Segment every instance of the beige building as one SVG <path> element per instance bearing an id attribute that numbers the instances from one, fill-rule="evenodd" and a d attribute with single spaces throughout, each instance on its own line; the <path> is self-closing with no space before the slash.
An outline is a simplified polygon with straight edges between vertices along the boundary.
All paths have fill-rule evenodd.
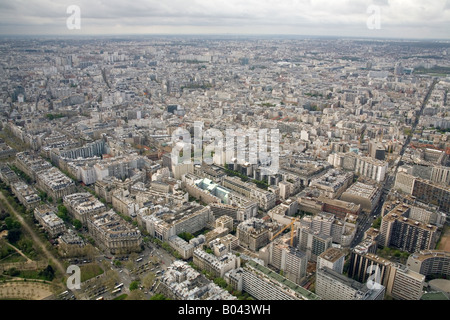
<path id="1" fill-rule="evenodd" d="M 205 271 L 211 273 L 216 277 L 224 277 L 225 273 L 229 271 L 240 267 L 240 258 L 235 255 L 231 253 L 227 253 L 218 257 L 212 254 L 210 254 L 199 248 L 194 251 L 193 258 L 193 262 L 196 266 Z"/>
<path id="2" fill-rule="evenodd" d="M 372 212 L 376 206 L 379 202 L 381 195 L 381 188 L 376 185 L 367 184 L 359 182 L 357 182 L 352 185 L 341 195 L 340 200 L 351 202 L 356 204 L 360 204 L 363 211 Z"/>
<path id="3" fill-rule="evenodd" d="M 81 221 L 85 226 L 87 223 L 87 217 L 93 214 L 98 214 L 107 210 L 106 206 L 93 195 L 89 193 L 74 193 L 69 195 L 64 196 L 63 201 L 64 206 L 68 209 L 68 212 L 72 218 Z"/>
<path id="4" fill-rule="evenodd" d="M 220 227 L 225 228 L 227 228 L 230 232 L 233 231 L 233 220 L 230 216 L 224 215 L 221 216 L 215 220 L 215 224 L 216 228 Z"/>
<path id="5" fill-rule="evenodd" d="M 331 247 L 332 248 L 329 248 L 317 257 L 317 263 L 316 268 L 318 269 L 323 267 L 327 267 L 341 274 L 342 274 L 345 260 L 345 256 L 344 252 L 340 249 Z"/>
<path id="6" fill-rule="evenodd" d="M 43 227 L 50 237 L 54 238 L 66 231 L 66 227 L 63 220 L 55 214 L 55 209 L 47 205 L 42 205 L 34 209 L 34 216 L 38 223 L 43 226 Z"/>
<path id="7" fill-rule="evenodd" d="M 407 263 L 407 267 L 411 270 L 426 276 L 431 275 L 446 275 L 448 278 L 450 275 L 450 252 L 439 250 L 425 250 L 413 254 L 409 256 Z"/>
<path id="8" fill-rule="evenodd" d="M 213 216 L 209 207 L 204 207 L 199 205 L 197 206 L 186 206 L 176 211 L 170 210 L 158 213 L 139 216 L 142 224 L 150 235 L 162 241 L 167 241 L 171 236 L 178 235 L 183 232 L 187 232 L 193 234 L 201 230 L 213 222 Z"/>
<path id="9" fill-rule="evenodd" d="M 11 186 L 11 190 L 16 197 L 17 197 L 21 204 L 22 204 L 28 209 L 32 209 L 39 205 L 41 200 L 37 192 L 33 187 L 22 181 L 17 181 L 19 182 L 12 183 Z"/>
<path id="10" fill-rule="evenodd" d="M 263 260 L 265 264 L 273 267 L 282 272 L 284 277 L 297 284 L 301 284 L 306 276 L 306 272 L 308 259 L 305 253 L 293 247 L 291 247 L 280 238 L 278 238 L 270 243 L 259 251 L 259 257 Z"/>
<path id="11" fill-rule="evenodd" d="M 265 223 L 262 219 L 255 218 L 251 218 L 240 223 L 237 227 L 236 235 L 239 240 L 241 246 L 255 252 L 269 243 L 270 238 L 277 232 L 280 228 L 278 224 L 274 225 L 269 225 Z"/>
<path id="12" fill-rule="evenodd" d="M 420 300 L 423 294 L 423 287 L 425 283 L 425 276 L 411 270 L 407 266 L 401 265 L 397 265 L 393 267 L 392 266 L 389 278 L 386 293 L 391 296 L 395 299 L 400 300 Z"/>
<path id="13" fill-rule="evenodd" d="M 112 210 L 91 215 L 87 218 L 89 234 L 93 237 L 96 243 L 109 250 L 114 254 L 124 253 L 128 253 L 141 250 L 142 237 L 140 231 L 124 220 L 116 213 Z"/>
<path id="14" fill-rule="evenodd" d="M 236 192 L 258 202 L 259 207 L 263 210 L 267 211 L 274 207 L 276 203 L 276 195 L 269 191 L 259 188 L 255 185 L 247 182 L 244 182 L 239 179 L 235 177 L 224 177 L 222 182 L 223 186 Z"/>
<path id="15" fill-rule="evenodd" d="M 63 198 L 66 195 L 73 194 L 76 190 L 75 182 L 64 174 L 58 169 L 56 167 L 52 167 L 52 168 L 42 171 L 37 175 L 37 186 L 48 194 L 48 196 L 53 198 L 54 200 Z"/>
<path id="16" fill-rule="evenodd" d="M 349 278 L 327 267 L 323 267 L 318 269 L 316 273 L 316 294 L 325 300 L 383 300 L 386 289 L 384 286 L 380 285 L 372 287 L 369 286 L 365 283 L 361 283 L 355 280 Z"/>

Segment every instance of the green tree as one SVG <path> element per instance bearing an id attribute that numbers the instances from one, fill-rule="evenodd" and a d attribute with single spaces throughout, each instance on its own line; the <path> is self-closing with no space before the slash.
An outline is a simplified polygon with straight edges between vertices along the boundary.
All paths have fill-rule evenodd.
<path id="1" fill-rule="evenodd" d="M 51 265 L 48 265 L 45 269 L 39 272 L 39 276 L 43 277 L 44 279 L 48 281 L 52 281 L 54 279 L 55 275 L 54 269 L 53 269 Z"/>
<path id="2" fill-rule="evenodd" d="M 82 224 L 80 220 L 76 219 L 73 221 L 73 223 L 74 227 L 78 230 L 81 230 L 82 228 Z"/>
<path id="3" fill-rule="evenodd" d="M 222 278 L 218 277 L 213 280 L 214 283 L 222 288 L 226 288 L 227 286 L 227 282 Z"/>
<path id="4" fill-rule="evenodd" d="M 381 225 L 381 221 L 382 219 L 383 218 L 379 217 L 375 220 L 374 221 L 372 225 L 373 228 L 379 229 Z"/>
<path id="5" fill-rule="evenodd" d="M 139 283 L 138 281 L 134 281 L 130 283 L 129 290 L 132 291 L 137 290 L 139 287 Z"/>
<path id="6" fill-rule="evenodd" d="M 22 233 L 20 229 L 16 228 L 15 228 L 8 231 L 7 240 L 11 243 L 13 244 L 17 242 L 20 238 Z"/>
<path id="7" fill-rule="evenodd" d="M 5 220 L 5 222 L 7 230 L 18 229 L 20 229 L 21 226 L 19 222 L 10 217 L 7 217 Z"/>
<path id="8" fill-rule="evenodd" d="M 187 232 L 183 232 L 178 235 L 178 236 L 188 242 L 195 237 L 191 234 Z"/>

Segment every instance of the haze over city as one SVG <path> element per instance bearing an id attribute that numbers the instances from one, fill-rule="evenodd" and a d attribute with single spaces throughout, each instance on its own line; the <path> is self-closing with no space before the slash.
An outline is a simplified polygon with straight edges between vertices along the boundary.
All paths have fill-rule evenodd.
<path id="1" fill-rule="evenodd" d="M 450 0 L 337 0 L 283 0 L 216 1 L 198 0 L 194 1 L 172 0 L 161 1 L 155 0 L 120 1 L 83 0 L 79 1 L 67 0 L 60 1 L 40 0 L 32 1 L 16 0 L 0 2 L 0 35 L 112 35 L 135 34 L 280 34 L 326 36 L 446 39 L 450 39 Z M 80 7 L 81 29 L 69 30 L 66 26 L 66 21 L 69 16 L 67 8 L 74 5 Z M 379 14 L 379 28 L 367 28 L 367 22 L 371 14 Z"/>

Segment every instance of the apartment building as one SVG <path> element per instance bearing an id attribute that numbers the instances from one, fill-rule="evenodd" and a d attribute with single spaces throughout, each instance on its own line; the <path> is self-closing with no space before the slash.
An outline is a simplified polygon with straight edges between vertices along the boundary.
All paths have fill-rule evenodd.
<path id="1" fill-rule="evenodd" d="M 213 216 L 209 207 L 197 206 L 188 206 L 175 211 L 171 210 L 156 212 L 152 214 L 140 216 L 142 223 L 151 236 L 155 237 L 162 241 L 167 241 L 172 236 L 177 235 L 183 232 L 187 232 L 193 234 L 201 230 L 213 221 Z"/>
<path id="2" fill-rule="evenodd" d="M 34 208 L 34 217 L 38 222 L 45 230 L 51 238 L 55 238 L 66 231 L 66 227 L 64 221 L 55 214 L 55 209 L 47 205 L 42 205 Z"/>
<path id="3" fill-rule="evenodd" d="M 371 179 L 379 183 L 385 179 L 388 168 L 388 162 L 376 159 L 369 157 L 362 156 L 352 152 L 346 153 L 333 153 L 328 156 L 328 162 L 335 167 L 344 169 L 352 171 L 358 174 Z"/>
<path id="4" fill-rule="evenodd" d="M 425 282 L 425 276 L 410 269 L 404 265 L 398 264 L 391 268 L 387 289 L 386 293 L 396 300 L 420 300 L 423 294 L 423 289 Z"/>
<path id="5" fill-rule="evenodd" d="M 275 206 L 276 200 L 276 195 L 269 191 L 259 188 L 255 185 L 250 183 L 241 181 L 239 178 L 233 177 L 224 177 L 222 182 L 223 186 L 236 192 L 250 199 L 257 201 L 260 208 L 265 211 L 269 210 Z"/>
<path id="6" fill-rule="evenodd" d="M 328 235 L 322 233 L 316 232 L 310 228 L 301 226 L 301 227 L 297 229 L 297 248 L 301 251 L 306 253 L 308 259 L 315 262 L 317 261 L 317 257 L 331 247 L 332 243 L 332 237 Z"/>
<path id="7" fill-rule="evenodd" d="M 412 253 L 421 251 L 422 250 L 434 249 L 439 235 L 437 227 L 433 225 L 424 223 L 410 218 L 411 206 L 402 202 L 382 218 L 379 239 L 379 245 L 383 246 L 392 247 Z"/>
<path id="8" fill-rule="evenodd" d="M 236 300 L 237 298 L 207 279 L 185 262 L 180 260 L 176 260 L 168 267 L 162 276 L 158 285 L 155 289 L 155 292 L 162 294 L 170 299 L 177 300 Z"/>
<path id="9" fill-rule="evenodd" d="M 52 168 L 52 164 L 41 157 L 40 156 L 28 151 L 23 152 L 16 154 L 16 159 L 15 163 L 18 169 L 22 171 L 27 175 L 34 180 L 37 180 L 37 175 L 41 172 L 48 169 Z"/>
<path id="10" fill-rule="evenodd" d="M 413 196 L 419 201 L 425 203 L 429 203 L 438 206 L 440 210 L 446 212 L 450 212 L 450 187 L 447 185 L 438 184 L 434 182 L 417 177 L 403 171 L 399 171 L 396 176 L 394 187 L 395 189 L 399 189 L 404 192 Z"/>
<path id="11" fill-rule="evenodd" d="M 342 274 L 344 266 L 345 258 L 345 253 L 340 249 L 331 247 L 326 250 L 321 254 L 317 257 L 317 262 L 316 269 L 321 269 L 319 268 L 327 267 L 332 270 L 336 271 L 338 273 Z"/>
<path id="12" fill-rule="evenodd" d="M 231 271 L 225 274 L 225 280 L 236 290 L 248 292 L 253 297 L 259 300 L 320 300 L 319 296 L 305 289 L 299 285 L 287 279 L 279 274 L 260 264 L 250 259 L 246 264 L 244 268 L 239 268 Z"/>
<path id="13" fill-rule="evenodd" d="M 13 183 L 20 181 L 19 177 L 17 175 L 8 165 L 4 164 L 2 165 L 0 165 L 0 179 L 8 186 L 9 186 Z"/>
<path id="14" fill-rule="evenodd" d="M 434 275 L 444 275 L 448 277 L 450 276 L 450 253 L 445 251 L 439 250 L 422 250 L 424 251 L 417 252 L 410 255 L 407 261 L 406 265 L 410 270 L 421 274 L 425 276 Z"/>
<path id="15" fill-rule="evenodd" d="M 72 193 L 74 194 L 67 195 L 63 197 L 63 204 L 67 209 L 69 214 L 72 218 L 81 221 L 85 226 L 87 223 L 87 217 L 93 214 L 98 214 L 103 212 L 107 210 L 107 207 L 93 195 L 89 193 Z"/>
<path id="16" fill-rule="evenodd" d="M 142 237 L 140 231 L 124 220 L 116 213 L 112 209 L 101 213 L 93 214 L 87 217 L 87 222 L 89 234 L 93 237 L 97 244 L 107 249 L 114 254 L 121 254 L 133 252 L 141 250 Z"/>
<path id="17" fill-rule="evenodd" d="M 319 268 L 316 273 L 316 294 L 325 300 L 383 300 L 386 291 L 385 287 L 381 285 L 371 286 L 365 283 L 361 283 L 347 277 L 325 266 L 326 267 Z"/>
<path id="18" fill-rule="evenodd" d="M 236 236 L 239 240 L 241 246 L 255 252 L 269 243 L 270 238 L 277 232 L 280 228 L 278 224 L 269 224 L 261 219 L 255 218 L 251 218 L 240 223 L 237 227 Z"/>
<path id="19" fill-rule="evenodd" d="M 11 190 L 20 202 L 23 205 L 28 209 L 33 209 L 40 204 L 41 200 L 35 188 L 22 181 L 17 181 L 19 182 L 12 183 L 11 186 Z"/>
<path id="20" fill-rule="evenodd" d="M 390 278 L 391 269 L 394 264 L 390 260 L 380 257 L 373 253 L 369 253 L 365 251 L 366 250 L 362 251 L 358 248 L 356 248 L 351 251 L 348 273 L 348 276 L 358 281 L 358 282 L 365 283 L 369 280 L 371 280 L 381 284 L 387 288 L 389 284 L 388 282 Z"/>
<path id="21" fill-rule="evenodd" d="M 305 278 L 308 259 L 305 253 L 285 243 L 279 238 L 270 243 L 259 251 L 259 257 L 264 261 L 265 265 L 269 265 L 281 271 L 284 277 L 297 284 L 300 284 Z"/>
<path id="22" fill-rule="evenodd" d="M 54 199 L 60 199 L 67 195 L 74 193 L 76 190 L 75 182 L 64 174 L 58 169 L 56 167 L 52 167 L 37 174 L 37 186 L 48 194 L 48 196 Z"/>
<path id="23" fill-rule="evenodd" d="M 353 181 L 354 174 L 351 172 L 346 172 L 342 170 L 335 169 L 331 169 L 323 175 L 311 181 L 309 186 L 314 187 L 320 190 L 322 196 L 332 199 L 340 197 L 343 192 L 350 186 Z"/>
<path id="24" fill-rule="evenodd" d="M 133 197 L 128 190 L 118 189 L 112 192 L 111 199 L 112 205 L 115 211 L 125 215 L 133 218 L 136 217 L 137 213 L 139 209 L 139 205 L 134 197 Z"/>
<path id="25" fill-rule="evenodd" d="M 195 249 L 202 246 L 206 243 L 206 238 L 204 235 L 200 235 L 196 238 L 192 239 L 188 242 L 178 236 L 174 235 L 174 236 L 169 237 L 168 241 L 169 245 L 181 255 L 182 259 L 188 259 L 192 258 Z"/>
<path id="26" fill-rule="evenodd" d="M 193 257 L 193 263 L 202 270 L 204 270 L 214 275 L 214 277 L 224 277 L 225 273 L 231 270 L 236 269 L 240 267 L 240 258 L 232 253 L 228 253 L 218 256 L 210 254 L 199 248 L 194 250 Z"/>

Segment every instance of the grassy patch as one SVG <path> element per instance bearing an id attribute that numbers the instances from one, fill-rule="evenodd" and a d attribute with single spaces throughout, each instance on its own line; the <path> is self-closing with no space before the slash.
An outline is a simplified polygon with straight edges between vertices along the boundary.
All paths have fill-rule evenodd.
<path id="1" fill-rule="evenodd" d="M 0 260 L 0 263 L 11 263 L 26 262 L 27 260 L 17 252 L 13 252 L 15 253 L 12 253 L 8 256 Z"/>
<path id="2" fill-rule="evenodd" d="M 91 263 L 89 264 L 85 264 L 80 266 L 81 278 L 81 282 L 83 282 L 104 273 L 103 269 L 99 266 L 95 264 Z"/>
<path id="3" fill-rule="evenodd" d="M 128 296 L 127 294 L 123 294 L 121 295 L 120 295 L 113 299 L 114 300 L 125 300 Z"/>

